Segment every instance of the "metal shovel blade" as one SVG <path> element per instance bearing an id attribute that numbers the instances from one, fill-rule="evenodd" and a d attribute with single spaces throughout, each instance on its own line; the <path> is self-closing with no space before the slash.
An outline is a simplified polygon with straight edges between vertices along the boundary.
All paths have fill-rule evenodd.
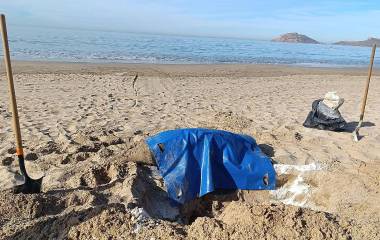
<path id="1" fill-rule="evenodd" d="M 362 120 L 361 122 L 360 120 L 357 126 L 353 132 L 353 138 L 355 142 L 358 142 L 359 140 L 359 130 L 362 124 Z"/>
<path id="2" fill-rule="evenodd" d="M 43 179 L 42 177 L 38 179 L 25 178 L 25 183 L 21 185 L 16 186 L 14 189 L 14 193 L 19 194 L 17 193 L 29 194 L 40 193 L 41 191 L 42 179 Z"/>
<path id="3" fill-rule="evenodd" d="M 18 158 L 19 162 L 20 170 L 25 179 L 25 180 L 24 184 L 19 185 L 14 188 L 14 193 L 22 193 L 27 194 L 40 193 L 41 191 L 42 181 L 43 177 L 37 179 L 33 179 L 28 175 L 26 171 L 24 159 L 23 155 L 19 155 Z"/>

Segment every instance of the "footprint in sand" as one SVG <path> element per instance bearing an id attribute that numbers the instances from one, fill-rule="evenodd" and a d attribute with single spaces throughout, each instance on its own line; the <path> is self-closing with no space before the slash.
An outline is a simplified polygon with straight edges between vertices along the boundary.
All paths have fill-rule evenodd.
<path id="1" fill-rule="evenodd" d="M 94 187 L 107 184 L 116 179 L 118 175 L 118 172 L 116 168 L 112 165 L 109 166 L 95 167 L 91 170 L 92 171 L 86 173 L 81 176 L 80 181 L 80 185 L 83 186 Z"/>
<path id="2" fill-rule="evenodd" d="M 87 160 L 90 156 L 90 154 L 86 152 L 78 152 L 80 153 L 73 154 L 69 154 L 65 157 L 64 158 L 61 162 L 61 164 L 65 165 L 74 162 L 81 162 Z"/>
<path id="3" fill-rule="evenodd" d="M 13 146 L 11 149 L 10 147 L 7 151 L 8 154 L 15 154 L 16 152 L 16 150 Z"/>
<path id="4" fill-rule="evenodd" d="M 32 161 L 34 161 L 38 159 L 38 155 L 35 153 L 29 153 L 25 155 L 25 160 Z"/>
<path id="5" fill-rule="evenodd" d="M 2 160 L 2 165 L 5 166 L 10 166 L 14 160 L 12 157 L 7 157 Z"/>

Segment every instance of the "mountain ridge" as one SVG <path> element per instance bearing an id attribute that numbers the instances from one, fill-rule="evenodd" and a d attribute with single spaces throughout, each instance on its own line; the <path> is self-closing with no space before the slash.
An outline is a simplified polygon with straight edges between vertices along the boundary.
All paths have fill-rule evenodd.
<path id="1" fill-rule="evenodd" d="M 354 46 L 361 46 L 370 47 L 374 45 L 375 44 L 380 46 L 380 39 L 378 38 L 371 37 L 366 40 L 358 41 L 339 41 L 333 44 L 336 45 Z"/>
<path id="2" fill-rule="evenodd" d="M 287 33 L 283 34 L 276 38 L 272 39 L 273 42 L 279 42 L 296 43 L 300 43 L 315 44 L 319 44 L 321 43 L 305 35 L 294 32 L 291 33 Z"/>

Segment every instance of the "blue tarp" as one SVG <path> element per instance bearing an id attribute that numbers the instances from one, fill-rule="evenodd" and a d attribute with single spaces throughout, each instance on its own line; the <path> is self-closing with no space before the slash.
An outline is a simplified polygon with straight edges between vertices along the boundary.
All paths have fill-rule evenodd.
<path id="1" fill-rule="evenodd" d="M 156 161 L 157 165 L 166 185 L 168 194 L 170 198 L 181 204 L 219 189 L 265 190 L 272 190 L 275 188 L 276 174 L 270 159 L 262 152 L 252 137 L 219 130 L 201 129 L 181 129 L 162 132 L 154 136 L 148 138 L 146 141 Z M 267 180 L 265 184 L 264 177 Z"/>

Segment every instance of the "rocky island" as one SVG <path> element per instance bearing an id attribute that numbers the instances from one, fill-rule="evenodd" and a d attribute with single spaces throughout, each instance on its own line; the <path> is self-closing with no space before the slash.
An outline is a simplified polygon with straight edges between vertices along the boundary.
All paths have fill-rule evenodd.
<path id="1" fill-rule="evenodd" d="M 279 42 L 298 43 L 304 43 L 315 44 L 319 44 L 319 42 L 305 35 L 304 35 L 297 33 L 287 33 L 271 40 L 274 42 Z"/>
<path id="2" fill-rule="evenodd" d="M 380 45 L 380 39 L 378 38 L 368 38 L 367 40 L 361 41 L 340 41 L 333 44 L 338 45 L 344 45 L 357 46 L 361 46 L 370 47 L 374 45 L 375 44 Z"/>

